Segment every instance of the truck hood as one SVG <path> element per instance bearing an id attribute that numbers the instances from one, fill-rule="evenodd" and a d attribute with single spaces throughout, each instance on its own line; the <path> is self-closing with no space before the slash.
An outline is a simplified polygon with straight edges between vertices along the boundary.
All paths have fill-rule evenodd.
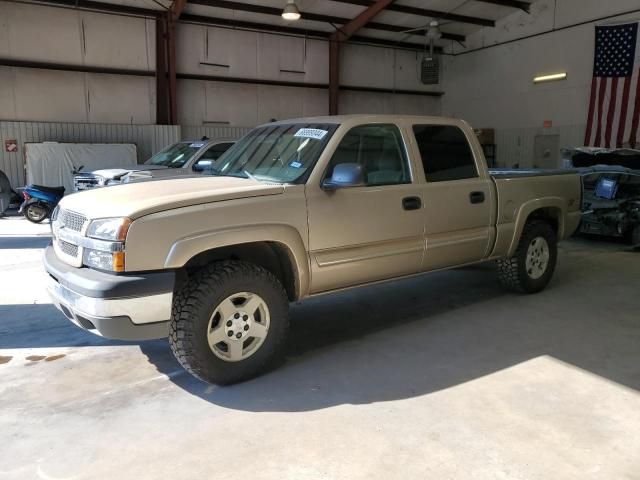
<path id="1" fill-rule="evenodd" d="M 66 196 L 60 203 L 60 207 L 82 214 L 91 219 L 114 217 L 128 217 L 134 219 L 149 214 L 187 206 L 214 202 L 260 196 L 280 194 L 284 192 L 284 185 L 262 183 L 256 180 L 232 177 L 200 176 L 196 178 L 184 178 L 125 184 L 85 191 Z"/>

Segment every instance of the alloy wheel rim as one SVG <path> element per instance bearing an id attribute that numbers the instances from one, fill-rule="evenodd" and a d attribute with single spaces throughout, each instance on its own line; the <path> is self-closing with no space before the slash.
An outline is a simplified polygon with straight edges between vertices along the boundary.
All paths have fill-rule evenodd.
<path id="1" fill-rule="evenodd" d="M 219 358 L 228 362 L 236 362 L 244 360 L 252 355 L 260 348 L 267 336 L 270 322 L 270 314 L 267 304 L 259 295 L 249 292 L 240 292 L 225 298 L 214 310 L 207 325 L 207 338 L 210 349 Z"/>
<path id="2" fill-rule="evenodd" d="M 543 276 L 547 269 L 549 263 L 550 253 L 548 242 L 542 237 L 535 237 L 530 243 L 527 251 L 526 260 L 526 270 L 529 277 L 535 280 Z"/>

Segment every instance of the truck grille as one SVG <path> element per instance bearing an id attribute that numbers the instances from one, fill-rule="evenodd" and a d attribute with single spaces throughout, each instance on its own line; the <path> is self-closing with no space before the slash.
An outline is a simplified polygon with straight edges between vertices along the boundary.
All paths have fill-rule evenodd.
<path id="1" fill-rule="evenodd" d="M 82 267 L 83 248 L 71 241 L 68 236 L 65 241 L 64 231 L 82 234 L 88 223 L 88 218 L 81 214 L 58 207 L 58 211 L 53 215 L 52 228 L 54 248 L 58 257 L 63 261 L 75 267 Z"/>
<path id="2" fill-rule="evenodd" d="M 62 240 L 58 239 L 58 244 L 61 251 L 66 255 L 76 258 L 78 255 L 78 246 Z"/>
<path id="3" fill-rule="evenodd" d="M 60 226 L 63 226 L 68 229 L 77 232 L 81 232 L 87 219 L 85 216 L 68 210 L 60 209 L 56 219 Z"/>
<path id="4" fill-rule="evenodd" d="M 74 186 L 76 191 L 81 191 L 94 188 L 100 186 L 101 177 L 93 175 L 78 175 L 74 177 Z"/>

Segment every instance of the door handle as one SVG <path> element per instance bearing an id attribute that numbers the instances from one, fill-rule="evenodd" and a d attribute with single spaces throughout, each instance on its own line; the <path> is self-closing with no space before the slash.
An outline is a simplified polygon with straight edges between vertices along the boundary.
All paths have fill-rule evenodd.
<path id="1" fill-rule="evenodd" d="M 484 192 L 478 191 L 474 191 L 476 192 L 471 192 L 469 196 L 470 200 L 470 203 L 474 204 L 483 203 L 485 199 L 485 195 Z"/>
<path id="2" fill-rule="evenodd" d="M 403 209 L 406 210 L 416 210 L 421 208 L 422 204 L 420 197 L 414 197 L 416 196 L 412 197 L 407 197 L 403 198 L 402 203 Z"/>

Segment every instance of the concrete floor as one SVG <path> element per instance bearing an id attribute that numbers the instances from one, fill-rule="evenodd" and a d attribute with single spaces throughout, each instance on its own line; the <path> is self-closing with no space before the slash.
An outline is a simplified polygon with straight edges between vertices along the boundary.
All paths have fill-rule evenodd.
<path id="1" fill-rule="evenodd" d="M 43 290 L 44 276 L 40 261 L 48 226 L 35 226 L 17 218 L 0 220 L 0 449 L 0 479 L 136 479 L 181 478 L 318 480 L 323 479 L 640 479 L 640 256 L 622 245 L 576 240 L 562 244 L 558 271 L 549 289 L 535 296 L 519 296 L 502 291 L 490 266 L 467 268 L 320 298 L 292 307 L 292 341 L 287 361 L 278 370 L 246 384 L 223 388 L 203 384 L 179 369 L 164 341 L 145 342 L 141 345 L 105 340 L 75 328 L 49 304 Z"/>

